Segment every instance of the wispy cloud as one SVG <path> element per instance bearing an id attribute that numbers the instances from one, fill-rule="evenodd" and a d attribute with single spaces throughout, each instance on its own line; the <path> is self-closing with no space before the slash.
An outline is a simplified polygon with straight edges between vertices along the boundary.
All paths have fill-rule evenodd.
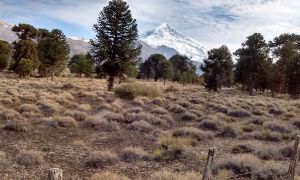
<path id="1" fill-rule="evenodd" d="M 127 0 L 133 13 L 134 17 L 138 20 L 140 32 L 142 33 L 161 23 L 166 22 L 173 25 L 187 35 L 199 41 L 209 49 L 224 44 L 228 45 L 232 51 L 237 49 L 247 36 L 257 32 L 262 33 L 268 41 L 282 33 L 300 33 L 300 4 L 299 0 Z M 23 22 L 31 23 L 38 26 L 50 28 L 55 27 L 63 29 L 69 35 L 75 35 L 89 38 L 93 36 L 92 25 L 96 22 L 97 16 L 100 11 L 108 2 L 108 0 L 28 0 L 2 0 L 0 3 L 0 18 L 14 23 Z"/>

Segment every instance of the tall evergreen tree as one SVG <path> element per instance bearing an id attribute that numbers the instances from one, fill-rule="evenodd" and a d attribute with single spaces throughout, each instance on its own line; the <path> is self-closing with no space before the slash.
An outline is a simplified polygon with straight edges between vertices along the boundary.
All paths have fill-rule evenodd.
<path id="1" fill-rule="evenodd" d="M 11 46 L 8 42 L 0 40 L 0 72 L 6 69 L 8 66 L 10 62 L 11 56 L 11 50 L 12 52 Z"/>
<path id="2" fill-rule="evenodd" d="M 139 65 L 139 76 L 142 78 L 146 78 L 148 82 L 149 78 L 152 78 L 153 76 L 153 69 L 151 63 L 152 62 L 148 59 L 146 60 Z"/>
<path id="3" fill-rule="evenodd" d="M 18 72 L 21 69 L 18 67 L 21 60 L 22 59 L 27 59 L 31 60 L 33 65 L 33 69 L 35 69 L 39 67 L 40 63 L 38 58 L 38 54 L 37 49 L 36 40 L 39 34 L 38 35 L 38 30 L 31 25 L 27 24 L 20 24 L 18 25 L 13 27 L 12 29 L 17 35 L 19 39 L 19 41 L 15 41 L 13 44 L 13 49 L 14 49 L 13 53 L 13 57 L 14 63 L 12 66 L 12 70 L 13 70 L 18 73 Z"/>
<path id="4" fill-rule="evenodd" d="M 238 49 L 234 54 L 238 57 L 236 67 L 236 74 L 235 76 L 238 82 L 244 84 L 242 85 L 247 87 L 247 89 L 252 96 L 253 92 L 253 88 L 261 88 L 263 87 L 259 87 L 259 81 L 262 81 L 262 77 L 263 78 L 267 78 L 271 76 L 268 74 L 267 68 L 265 66 L 271 64 L 267 61 L 271 61 L 269 57 L 268 56 L 269 52 L 269 48 L 268 45 L 261 34 L 257 33 L 255 33 L 247 38 L 247 40 L 242 44 L 242 48 Z M 265 77 L 263 77 L 259 75 L 263 73 L 268 75 Z"/>
<path id="5" fill-rule="evenodd" d="M 278 93 L 288 93 L 289 79 L 289 72 L 288 67 L 290 63 L 294 60 L 299 53 L 298 53 L 300 49 L 300 36 L 295 34 L 283 34 L 278 37 L 274 38 L 274 40 L 269 43 L 270 46 L 272 50 L 274 58 L 277 60 L 273 67 L 272 87 L 272 91 Z"/>
<path id="6" fill-rule="evenodd" d="M 232 85 L 233 75 L 233 63 L 231 54 L 227 46 L 221 46 L 221 47 L 217 49 L 213 49 L 208 52 L 208 59 L 204 60 L 204 65 L 201 65 L 201 68 L 204 73 L 204 78 L 205 86 L 207 89 L 217 91 L 223 87 L 221 86 L 226 86 L 228 87 Z"/>
<path id="7" fill-rule="evenodd" d="M 165 56 L 161 54 L 154 54 L 152 55 L 148 58 L 148 61 L 152 62 L 151 63 L 151 67 L 154 74 L 154 80 L 157 81 L 160 77 L 164 76 L 163 75 L 162 63 L 167 60 Z"/>
<path id="8" fill-rule="evenodd" d="M 38 48 L 39 52 L 39 56 L 41 60 L 41 66 L 45 69 L 46 77 L 49 73 L 51 75 L 51 79 L 53 82 L 54 76 L 55 75 L 61 73 L 66 67 L 69 56 L 70 50 L 66 40 L 66 37 L 61 30 L 55 29 L 54 29 L 47 35 L 41 39 L 39 41 Z"/>
<path id="9" fill-rule="evenodd" d="M 185 79 L 190 79 L 190 81 L 186 83 L 191 83 L 194 78 L 195 80 L 196 74 L 196 68 L 193 64 L 192 61 L 186 56 L 177 54 L 173 56 L 168 60 L 171 62 L 174 74 L 173 77 L 173 82 L 178 81 L 179 83 L 180 79 L 180 76 L 181 78 L 183 74 L 185 71 L 185 75 L 183 76 L 188 76 L 192 78 L 182 78 Z"/>
<path id="10" fill-rule="evenodd" d="M 132 18 L 132 15 L 128 5 L 125 1 L 121 0 L 111 0 L 107 6 L 103 8 L 99 15 L 97 24 L 94 25 L 94 30 L 96 33 L 96 38 L 90 42 L 92 49 L 92 53 L 93 57 L 97 64 L 101 66 L 104 72 L 109 76 L 108 83 L 108 90 L 112 90 L 116 78 L 121 79 L 126 72 L 127 68 L 131 65 L 137 62 L 141 47 L 136 44 L 138 37 L 138 32 L 137 27 L 136 20 Z"/>
<path id="11" fill-rule="evenodd" d="M 173 70 L 171 62 L 166 59 L 165 60 L 161 62 L 162 75 L 164 83 L 164 85 L 167 79 L 171 79 L 172 78 L 174 73 L 173 74 Z"/>
<path id="12" fill-rule="evenodd" d="M 83 74 L 87 77 L 88 77 L 92 74 L 94 70 L 94 66 L 93 62 L 89 56 L 87 53 L 87 55 L 81 54 L 77 54 L 72 57 L 68 65 L 69 68 L 71 72 L 77 74 L 80 78 Z"/>

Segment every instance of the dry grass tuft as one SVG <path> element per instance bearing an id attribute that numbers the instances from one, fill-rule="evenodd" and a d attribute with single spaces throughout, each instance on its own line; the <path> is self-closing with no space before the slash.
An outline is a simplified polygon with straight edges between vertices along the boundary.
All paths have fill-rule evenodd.
<path id="1" fill-rule="evenodd" d="M 148 98 L 153 98 L 161 96 L 161 94 L 158 90 L 153 87 L 147 86 L 143 84 L 137 83 L 127 83 L 119 86 L 114 89 L 115 94 L 124 99 L 133 99 L 139 96 L 150 97 Z"/>
<path id="2" fill-rule="evenodd" d="M 142 120 L 138 120 L 140 121 L 135 121 L 131 123 L 128 127 L 129 129 L 140 132 L 149 132 L 153 130 L 153 128 L 151 124 L 146 121 Z"/>
<path id="3" fill-rule="evenodd" d="M 177 104 L 173 103 L 174 104 L 169 104 L 167 108 L 170 112 L 179 113 L 185 112 L 185 108 Z"/>
<path id="4" fill-rule="evenodd" d="M 87 114 L 88 113 L 77 110 L 68 110 L 64 112 L 64 115 L 67 116 L 73 117 L 75 120 L 80 121 L 84 121 L 86 119 L 87 115 Z"/>
<path id="5" fill-rule="evenodd" d="M 196 114 L 189 112 L 185 112 L 181 119 L 183 121 L 194 121 L 198 119 L 198 116 Z"/>
<path id="6" fill-rule="evenodd" d="M 86 126 L 94 128 L 94 129 L 109 132 L 114 131 L 119 129 L 120 128 L 118 123 L 113 121 L 109 121 L 101 117 L 95 116 L 90 116 L 86 118 L 85 123 Z"/>
<path id="7" fill-rule="evenodd" d="M 128 162 L 139 161 L 146 160 L 150 160 L 151 157 L 150 157 L 149 153 L 148 153 L 143 149 L 139 147 L 128 147 L 124 149 L 123 149 L 120 154 L 121 161 L 122 160 Z"/>
<path id="8" fill-rule="evenodd" d="M 105 166 L 113 165 L 114 164 L 119 160 L 117 155 L 109 151 L 99 151 L 97 152 L 91 153 L 87 158 L 85 163 L 87 167 L 92 168 L 101 168 Z"/>
<path id="9" fill-rule="evenodd" d="M 241 110 L 237 110 L 231 111 L 227 114 L 230 116 L 238 118 L 246 118 L 251 116 L 251 115 L 248 111 L 240 109 Z"/>
<path id="10" fill-rule="evenodd" d="M 73 118 L 69 116 L 65 116 L 67 117 L 57 117 L 56 120 L 57 121 L 59 126 L 69 128 L 73 127 L 77 127 L 78 126 L 76 120 Z"/>
<path id="11" fill-rule="evenodd" d="M 162 171 L 154 172 L 152 175 L 151 173 L 150 177 L 146 179 L 149 180 L 195 180 L 202 179 L 202 175 L 199 174 L 195 172 L 188 172 L 184 173 L 172 172 L 168 170 L 160 170 Z"/>
<path id="12" fill-rule="evenodd" d="M 235 138 L 240 134 L 240 130 L 236 128 L 231 126 L 229 126 L 225 127 L 217 136 L 219 137 L 228 138 Z"/>
<path id="13" fill-rule="evenodd" d="M 175 137 L 187 137 L 195 139 L 199 141 L 204 140 L 211 139 L 213 138 L 213 134 L 210 132 L 205 132 L 193 127 L 184 127 L 182 128 L 181 128 L 174 130 L 173 135 Z"/>
<path id="14" fill-rule="evenodd" d="M 41 164 L 41 163 L 43 160 L 43 158 L 40 152 L 36 151 L 21 151 L 19 155 L 17 156 L 16 160 L 19 165 L 26 166 L 32 166 Z"/>
<path id="15" fill-rule="evenodd" d="M 0 151 L 0 170 L 3 170 L 7 168 L 10 164 L 9 160 L 7 158 L 7 154 L 4 152 Z"/>
<path id="16" fill-rule="evenodd" d="M 3 128 L 3 129 L 7 131 L 22 132 L 26 132 L 27 130 L 27 128 L 23 123 L 19 122 L 9 122 L 5 124 Z"/>

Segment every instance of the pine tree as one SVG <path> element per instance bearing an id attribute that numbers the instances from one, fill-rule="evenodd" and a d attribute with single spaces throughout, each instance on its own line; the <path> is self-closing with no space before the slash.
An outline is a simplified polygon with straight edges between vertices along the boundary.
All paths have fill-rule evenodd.
<path id="1" fill-rule="evenodd" d="M 48 34 L 46 36 L 39 40 L 38 48 L 39 52 L 39 56 L 41 60 L 41 66 L 45 69 L 46 75 L 46 77 L 49 73 L 51 76 L 51 80 L 53 81 L 55 75 L 60 73 L 66 69 L 66 65 L 69 58 L 69 56 L 70 50 L 66 40 L 66 37 L 61 30 L 55 29 Z"/>
<path id="2" fill-rule="evenodd" d="M 12 67 L 12 71 L 13 70 L 17 73 L 20 68 L 18 68 L 20 60 L 23 59 L 27 59 L 31 60 L 33 65 L 33 69 L 35 69 L 39 67 L 40 63 L 38 57 L 37 46 L 35 41 L 38 37 L 39 34 L 37 29 L 32 26 L 28 24 L 19 24 L 18 26 L 14 26 L 12 29 L 17 35 L 19 39 L 19 41 L 15 41 L 13 44 L 13 49 L 14 49 L 13 53 L 13 57 L 14 63 Z"/>
<path id="3" fill-rule="evenodd" d="M 151 63 L 152 62 L 148 59 L 146 60 L 140 64 L 139 69 L 139 77 L 143 78 L 147 78 L 146 79 L 148 82 L 149 78 L 152 78 L 154 73 L 153 74 L 153 69 Z"/>
<path id="4" fill-rule="evenodd" d="M 259 75 L 262 74 L 267 74 L 269 69 L 264 66 L 271 64 L 266 61 L 270 61 L 270 58 L 268 56 L 269 52 L 269 48 L 262 35 L 258 33 L 255 33 L 247 38 L 247 40 L 242 44 L 242 48 L 238 49 L 234 54 L 238 57 L 236 67 L 235 75 L 237 82 L 239 82 L 243 84 L 243 86 L 246 86 L 248 91 L 252 96 L 253 92 L 253 88 L 262 88 L 258 82 L 261 81 L 268 81 L 265 79 L 263 80 L 262 78 L 266 78 Z M 271 75 L 267 75 L 268 78 Z"/>
<path id="5" fill-rule="evenodd" d="M 172 64 L 166 59 L 165 60 L 161 62 L 162 75 L 164 83 L 164 86 L 167 79 L 171 79 L 172 78 L 174 73 L 173 72 Z"/>
<path id="6" fill-rule="evenodd" d="M 8 66 L 10 62 L 11 56 L 11 52 L 12 50 L 10 44 L 8 42 L 0 40 L 0 72 L 6 69 Z"/>
<path id="7" fill-rule="evenodd" d="M 293 98 L 298 98 L 300 93 L 300 56 L 299 54 L 295 57 L 294 57 L 288 65 L 287 67 L 288 87 L 288 92 L 291 96 Z"/>
<path id="8" fill-rule="evenodd" d="M 223 87 L 221 86 L 226 86 L 228 87 L 232 85 L 233 73 L 233 63 L 231 54 L 229 50 L 226 46 L 221 46 L 221 47 L 217 49 L 213 49 L 208 52 L 208 59 L 204 60 L 204 65 L 201 65 L 201 68 L 204 73 L 204 78 L 205 86 L 207 89 L 217 91 Z"/>
<path id="9" fill-rule="evenodd" d="M 85 77 L 90 77 L 94 70 L 94 66 L 93 62 L 90 58 L 88 54 L 87 55 L 81 54 L 77 54 L 72 57 L 68 65 L 69 68 L 71 72 L 77 74 L 80 78 L 84 73 Z"/>
<path id="10" fill-rule="evenodd" d="M 92 54 L 94 59 L 98 65 L 100 65 L 104 72 L 109 76 L 108 83 L 108 90 L 112 90 L 116 78 L 122 79 L 123 75 L 126 74 L 127 68 L 131 65 L 137 63 L 141 47 L 136 44 L 138 37 L 138 32 L 137 27 L 136 20 L 132 18 L 132 15 L 128 5 L 125 1 L 121 0 L 111 0 L 107 6 L 103 8 L 99 15 L 97 24 L 94 25 L 94 30 L 96 33 L 96 38 L 90 42 L 92 49 Z"/>
<path id="11" fill-rule="evenodd" d="M 180 78 L 181 80 L 184 72 L 186 74 L 183 76 L 188 76 L 191 78 L 184 78 L 186 77 L 182 78 L 186 80 L 188 79 L 192 79 L 189 81 L 184 82 L 187 83 L 191 83 L 196 76 L 196 68 L 193 64 L 192 61 L 186 56 L 177 54 L 173 56 L 172 56 L 169 61 L 171 62 L 174 74 L 173 77 L 173 82 L 177 81 L 180 82 Z"/>

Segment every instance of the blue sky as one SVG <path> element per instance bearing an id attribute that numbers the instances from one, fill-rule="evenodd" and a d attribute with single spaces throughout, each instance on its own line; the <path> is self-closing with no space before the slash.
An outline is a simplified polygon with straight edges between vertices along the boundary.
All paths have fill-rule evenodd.
<path id="1" fill-rule="evenodd" d="M 140 34 L 149 30 L 162 23 L 169 23 L 179 29 L 182 33 L 195 39 L 205 46 L 208 49 L 220 46 L 224 44 L 228 45 L 232 51 L 237 49 L 247 36 L 253 33 L 258 32 L 262 33 L 268 41 L 282 33 L 300 33 L 300 0 L 126 0 L 129 4 L 134 17 L 138 22 Z M 41 27 L 50 29 L 57 28 L 62 29 L 67 36 L 77 36 L 87 38 L 91 38 L 95 35 L 92 30 L 92 26 L 96 21 L 98 14 L 108 2 L 108 0 L 0 0 L 0 19 L 12 24 L 23 23 L 30 23 L 37 27 Z"/>

